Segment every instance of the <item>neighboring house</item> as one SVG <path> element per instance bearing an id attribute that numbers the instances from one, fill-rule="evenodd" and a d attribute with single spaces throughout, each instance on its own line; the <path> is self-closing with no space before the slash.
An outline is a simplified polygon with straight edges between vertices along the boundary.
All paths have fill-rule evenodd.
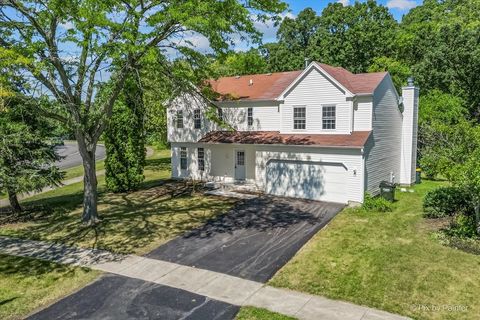
<path id="1" fill-rule="evenodd" d="M 303 70 L 297 71 L 221 78 L 210 82 L 213 89 L 223 97 L 215 102 L 219 109 L 219 115 L 236 130 L 225 130 L 205 116 L 203 103 L 192 100 L 180 100 L 168 109 L 168 136 L 172 149 L 172 177 L 197 179 L 229 183 L 239 181 L 253 185 L 267 193 L 276 195 L 344 203 L 353 202 L 363 202 L 364 193 L 379 194 L 379 183 L 384 180 L 409 185 L 413 183 L 415 178 L 417 135 L 418 90 L 412 83 L 402 89 L 402 98 L 397 92 L 388 73 L 353 74 L 344 69 L 314 62 Z"/>

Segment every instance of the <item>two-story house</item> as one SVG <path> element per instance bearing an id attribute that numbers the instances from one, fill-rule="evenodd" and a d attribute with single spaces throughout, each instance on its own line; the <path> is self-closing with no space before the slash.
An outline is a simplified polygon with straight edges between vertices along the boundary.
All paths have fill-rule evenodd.
<path id="1" fill-rule="evenodd" d="M 402 89 L 402 98 L 398 94 L 388 72 L 355 74 L 341 68 L 313 62 L 303 70 L 298 71 L 219 78 L 211 81 L 212 88 L 224 98 L 215 102 L 220 116 L 236 130 L 226 130 L 206 118 L 201 101 L 179 100 L 168 110 L 168 135 L 172 150 L 172 178 L 188 178 L 229 183 L 239 181 L 254 185 L 268 194 L 343 203 L 354 202 L 363 202 L 365 192 L 378 194 L 380 181 L 384 180 L 407 185 L 412 184 L 415 178 L 417 135 L 418 101 L 418 89 L 411 83 Z"/>

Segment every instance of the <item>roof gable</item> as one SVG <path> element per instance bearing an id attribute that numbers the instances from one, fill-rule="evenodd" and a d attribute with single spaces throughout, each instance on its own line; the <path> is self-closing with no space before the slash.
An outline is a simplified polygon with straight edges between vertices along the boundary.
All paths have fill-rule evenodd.
<path id="1" fill-rule="evenodd" d="M 312 62 L 306 69 L 294 71 L 227 77 L 222 77 L 216 80 L 210 80 L 209 83 L 214 91 L 220 94 L 220 100 L 249 101 L 277 100 L 292 88 L 297 83 L 302 80 L 305 74 L 316 68 L 333 82 L 341 87 L 348 93 L 353 95 L 360 94 L 373 94 L 374 91 L 388 73 L 384 72 L 354 74 L 343 68 L 315 62 Z"/>

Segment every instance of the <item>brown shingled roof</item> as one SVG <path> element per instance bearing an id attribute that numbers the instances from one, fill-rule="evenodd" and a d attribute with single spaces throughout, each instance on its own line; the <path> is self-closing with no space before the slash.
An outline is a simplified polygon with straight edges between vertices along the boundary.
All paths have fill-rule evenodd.
<path id="1" fill-rule="evenodd" d="M 200 143 L 215 144 L 267 144 L 299 145 L 304 146 L 335 147 L 360 148 L 364 146 L 371 132 L 369 131 L 356 131 L 351 134 L 281 134 L 277 131 L 212 131 L 199 140 Z"/>
<path id="2" fill-rule="evenodd" d="M 245 100 L 249 101 L 258 100 L 275 100 L 304 70 L 284 72 L 227 77 L 222 77 L 216 80 L 210 80 L 209 82 L 213 90 L 221 95 L 220 100 Z M 387 73 L 385 72 L 370 73 L 354 74 L 343 68 L 339 67 L 334 67 L 326 64 L 316 63 L 337 81 L 351 92 L 355 94 L 371 94 L 383 79 Z"/>
<path id="3" fill-rule="evenodd" d="M 275 99 L 301 74 L 302 70 L 298 71 L 282 72 L 275 73 L 249 75 L 232 77 L 222 77 L 217 80 L 211 80 L 210 83 L 213 90 L 223 96 L 223 99 L 228 100 L 271 100 Z M 253 85 L 250 85 L 250 80 L 252 80 Z"/>

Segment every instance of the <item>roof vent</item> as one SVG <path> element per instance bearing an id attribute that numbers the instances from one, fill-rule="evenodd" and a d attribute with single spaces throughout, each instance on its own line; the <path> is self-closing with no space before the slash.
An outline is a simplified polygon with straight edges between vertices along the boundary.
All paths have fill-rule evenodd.
<path id="1" fill-rule="evenodd" d="M 238 79 L 241 77 L 238 75 L 236 75 L 235 78 Z"/>
<path id="2" fill-rule="evenodd" d="M 267 76 L 271 76 L 273 74 L 271 73 L 267 73 Z"/>
<path id="3" fill-rule="evenodd" d="M 249 82 L 249 86 L 252 86 L 253 84 L 253 79 L 250 79 Z"/>

